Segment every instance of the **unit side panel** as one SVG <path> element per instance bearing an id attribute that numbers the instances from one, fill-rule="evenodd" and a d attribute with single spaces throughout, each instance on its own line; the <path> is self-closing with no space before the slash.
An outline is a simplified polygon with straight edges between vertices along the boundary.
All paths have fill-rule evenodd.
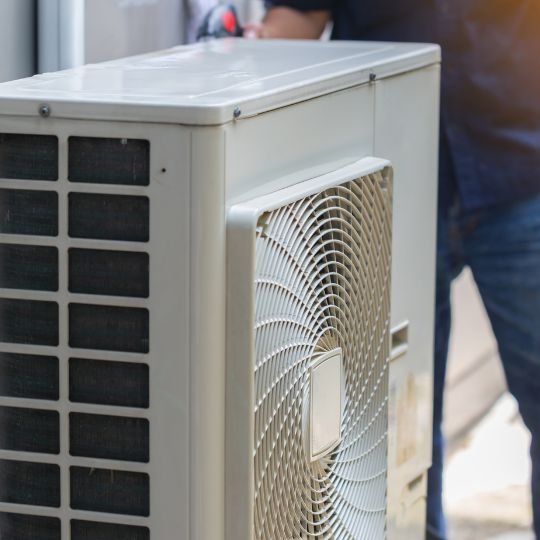
<path id="1" fill-rule="evenodd" d="M 425 484 L 421 479 L 431 462 L 432 367 L 434 314 L 438 125 L 439 87 L 439 65 L 427 68 L 377 82 L 376 94 L 375 154 L 391 160 L 394 168 L 392 297 L 393 359 L 390 371 L 389 442 L 389 538 L 402 538 L 399 522 L 409 519 L 399 515 L 419 497 L 425 496 Z"/>
<path id="2" fill-rule="evenodd" d="M 36 491 L 37 474 L 29 475 L 28 485 L 19 485 L 11 497 L 2 483 L 1 526 L 17 527 L 17 514 L 38 516 L 35 526 L 47 527 L 51 538 L 69 539 L 114 537 L 146 540 L 189 539 L 189 472 L 190 395 L 189 380 L 190 232 L 190 131 L 178 127 L 147 124 L 66 121 L 9 117 L 1 119 L 0 193 L 2 268 L 0 298 L 3 308 L 22 315 L 10 322 L 2 318 L 0 346 L 1 371 L 0 408 L 9 417 L 28 418 L 30 408 L 45 416 L 48 436 L 37 454 L 31 439 L 14 444 L 7 439 L 17 440 L 17 430 L 4 423 L 1 440 L 0 465 L 17 482 L 17 473 L 32 467 L 26 463 L 46 464 L 55 491 L 49 499 L 24 498 Z M 22 373 L 32 382 L 21 387 L 17 382 Z"/>
<path id="3" fill-rule="evenodd" d="M 362 158 L 373 154 L 374 85 L 363 85 L 235 122 L 226 126 L 226 186 L 228 203 L 234 203 L 277 190 L 331 171 Z"/>
<path id="4" fill-rule="evenodd" d="M 194 128 L 192 132 L 192 185 L 190 197 L 191 211 L 191 247 L 190 251 L 191 269 L 190 313 L 191 367 L 190 380 L 192 421 L 190 434 L 191 444 L 190 476 L 191 480 L 191 519 L 190 540 L 221 540 L 224 534 L 225 400 L 225 306 L 226 225 L 224 183 L 224 132 L 222 128 Z"/>

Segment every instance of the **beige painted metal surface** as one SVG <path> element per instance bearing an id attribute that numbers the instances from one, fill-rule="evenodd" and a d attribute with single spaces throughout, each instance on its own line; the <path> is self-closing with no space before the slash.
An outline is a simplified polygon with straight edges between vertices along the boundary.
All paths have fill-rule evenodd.
<path id="1" fill-rule="evenodd" d="M 425 483 L 419 483 L 431 462 L 432 361 L 435 275 L 436 195 L 438 121 L 438 98 L 439 70 L 436 65 L 410 74 L 377 83 L 375 155 L 388 155 L 394 165 L 394 201 L 392 295 L 392 322 L 395 356 L 390 368 L 390 422 L 388 495 L 389 539 L 400 539 L 405 533 L 402 529 L 404 522 L 410 527 L 410 519 L 403 515 L 403 503 L 412 508 L 411 495 L 419 499 L 425 497 Z M 417 524 L 418 530 L 423 530 L 423 516 L 415 510 L 415 519 L 422 516 L 422 522 Z M 401 101 L 405 104 L 398 113 L 395 104 Z"/>

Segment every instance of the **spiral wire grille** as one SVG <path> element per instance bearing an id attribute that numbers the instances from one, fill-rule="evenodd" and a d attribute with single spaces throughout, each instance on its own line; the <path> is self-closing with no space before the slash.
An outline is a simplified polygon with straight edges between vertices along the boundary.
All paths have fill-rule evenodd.
<path id="1" fill-rule="evenodd" d="M 256 540 L 334 539 L 338 540 L 383 539 L 385 534 L 386 510 L 387 407 L 389 343 L 391 218 L 390 186 L 380 171 L 329 189 L 262 215 L 258 223 L 256 240 L 255 309 L 255 358 L 254 375 L 255 397 L 254 468 L 254 532 Z M 305 418 L 309 395 L 310 368 L 319 356 L 338 347 L 342 348 L 345 393 L 340 444 L 334 451 L 312 463 L 305 447 Z"/>

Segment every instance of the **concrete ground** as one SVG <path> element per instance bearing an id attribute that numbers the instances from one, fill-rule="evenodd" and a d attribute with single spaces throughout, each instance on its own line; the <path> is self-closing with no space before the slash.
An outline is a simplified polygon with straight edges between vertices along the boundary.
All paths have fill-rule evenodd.
<path id="1" fill-rule="evenodd" d="M 448 449 L 445 479 L 445 501 L 451 540 L 535 540 L 530 528 L 531 514 L 528 484 L 530 473 L 530 466 L 528 454 L 529 436 L 519 416 L 515 401 L 509 394 L 505 394 L 482 421 L 464 438 Z"/>
<path id="2" fill-rule="evenodd" d="M 446 510 L 449 520 L 450 540 L 534 540 L 530 530 L 531 516 L 528 485 L 530 472 L 528 452 L 529 436 L 520 419 L 515 401 L 505 391 L 505 382 L 497 352 L 497 345 L 470 271 L 466 269 L 455 282 L 452 289 L 453 325 L 449 355 L 449 365 L 445 395 L 445 432 L 450 443 L 448 450 L 445 483 Z"/>

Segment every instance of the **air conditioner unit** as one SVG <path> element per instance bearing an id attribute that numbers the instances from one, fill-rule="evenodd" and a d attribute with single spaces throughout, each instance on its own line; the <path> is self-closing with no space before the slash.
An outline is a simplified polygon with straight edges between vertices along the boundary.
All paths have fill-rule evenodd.
<path id="1" fill-rule="evenodd" d="M 272 540 L 385 538 L 391 498 L 387 498 L 389 373 L 391 356 L 405 347 L 416 354 L 409 366 L 413 376 L 430 376 L 433 285 L 439 49 L 432 45 L 224 40 L 37 77 L 0 86 L 0 533 L 13 540 Z M 429 465 L 429 448 L 418 446 L 414 471 Z M 390 335 L 396 319 L 407 321 L 408 334 Z"/>

